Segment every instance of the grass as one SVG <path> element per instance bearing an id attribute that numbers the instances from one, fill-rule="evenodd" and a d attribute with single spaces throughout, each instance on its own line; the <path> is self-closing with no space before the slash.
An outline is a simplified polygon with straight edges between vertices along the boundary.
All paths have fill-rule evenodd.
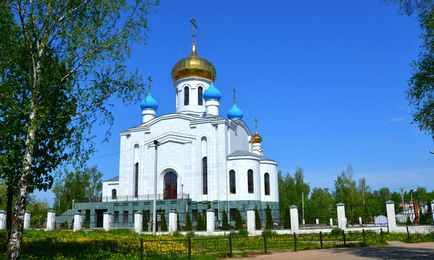
<path id="1" fill-rule="evenodd" d="M 144 240 L 144 259 L 188 259 L 188 239 L 184 236 L 179 235 L 175 236 L 166 235 L 162 236 L 142 235 L 134 234 L 127 230 L 115 230 L 110 232 L 94 231 L 71 232 L 67 231 L 55 231 L 49 232 L 34 230 L 25 230 L 22 252 L 23 259 L 140 259 L 140 239 Z M 347 247 L 375 246 L 386 245 L 386 241 L 421 242 L 434 241 L 434 234 L 423 235 L 419 234 L 411 234 L 409 240 L 407 234 L 392 234 L 384 233 L 383 237 L 378 233 L 366 231 L 364 237 L 362 233 L 349 232 L 345 233 Z M 205 237 L 193 236 L 191 239 L 192 259 L 207 260 L 217 259 L 228 256 L 229 248 L 229 237 Z M 253 254 L 264 253 L 264 236 L 250 237 L 235 234 L 231 237 L 233 256 L 244 256 Z M 293 235 L 278 235 L 274 233 L 269 233 L 266 239 L 268 252 L 295 250 Z M 297 250 L 316 249 L 321 247 L 319 234 L 298 234 L 297 239 Z M 339 247 L 344 246 L 342 232 L 334 232 L 330 234 L 323 234 L 323 248 Z M 0 230 L 0 259 L 4 254 L 6 247 L 5 232 Z"/>

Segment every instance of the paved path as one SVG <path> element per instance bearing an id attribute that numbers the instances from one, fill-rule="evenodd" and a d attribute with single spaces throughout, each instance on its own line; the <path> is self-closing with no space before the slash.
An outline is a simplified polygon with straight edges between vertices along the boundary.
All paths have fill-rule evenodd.
<path id="1" fill-rule="evenodd" d="M 334 259 L 338 260 L 383 259 L 434 259 L 434 242 L 420 243 L 406 243 L 395 241 L 390 241 L 388 246 L 378 247 L 347 248 L 340 248 L 316 250 L 307 250 L 295 252 L 286 252 L 274 253 L 270 255 L 260 255 L 243 258 L 239 258 L 245 260 L 249 259 L 256 260 L 275 260 L 298 259 L 302 260 L 319 259 L 323 260 Z"/>

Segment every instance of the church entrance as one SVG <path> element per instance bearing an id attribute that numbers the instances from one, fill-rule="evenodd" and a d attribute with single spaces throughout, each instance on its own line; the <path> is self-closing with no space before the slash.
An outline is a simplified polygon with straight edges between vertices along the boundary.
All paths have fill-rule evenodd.
<path id="1" fill-rule="evenodd" d="M 171 171 L 169 172 L 167 172 L 164 177 L 164 195 L 163 193 L 164 200 L 177 199 L 177 176 L 175 172 Z"/>

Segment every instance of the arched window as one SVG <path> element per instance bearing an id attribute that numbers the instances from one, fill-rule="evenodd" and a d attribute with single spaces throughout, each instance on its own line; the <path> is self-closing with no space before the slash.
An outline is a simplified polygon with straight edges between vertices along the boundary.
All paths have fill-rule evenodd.
<path id="1" fill-rule="evenodd" d="M 230 170 L 229 174 L 230 184 L 230 193 L 235 194 L 236 192 L 236 179 L 235 172 L 234 170 Z"/>
<path id="2" fill-rule="evenodd" d="M 265 195 L 270 195 L 270 180 L 269 173 L 265 173 L 264 176 L 264 185 Z"/>
<path id="3" fill-rule="evenodd" d="M 248 180 L 248 193 L 254 193 L 254 185 L 253 174 L 253 170 L 249 169 L 247 174 Z"/>
<path id="4" fill-rule="evenodd" d="M 204 195 L 208 194 L 208 183 L 207 179 L 208 175 L 207 166 L 207 158 L 206 156 L 202 158 L 202 173 L 203 189 L 203 193 Z"/>
<path id="5" fill-rule="evenodd" d="M 112 189 L 111 194 L 112 192 L 111 198 L 112 196 L 112 200 L 116 200 L 117 198 L 117 190 L 116 189 Z"/>
<path id="6" fill-rule="evenodd" d="M 135 184 L 134 189 L 134 194 L 135 198 L 138 198 L 138 189 L 139 173 L 139 164 L 138 162 L 134 164 L 134 179 L 135 177 L 134 186 Z"/>
<path id="7" fill-rule="evenodd" d="M 166 173 L 164 177 L 164 193 L 163 195 L 164 199 L 177 199 L 177 177 L 176 173 L 171 171 L 171 172 Z"/>
<path id="8" fill-rule="evenodd" d="M 184 106 L 189 105 L 189 87 L 185 86 L 187 87 L 184 87 L 184 105 L 186 105 Z"/>
<path id="9" fill-rule="evenodd" d="M 203 89 L 202 87 L 198 87 L 198 105 L 203 105 Z"/>

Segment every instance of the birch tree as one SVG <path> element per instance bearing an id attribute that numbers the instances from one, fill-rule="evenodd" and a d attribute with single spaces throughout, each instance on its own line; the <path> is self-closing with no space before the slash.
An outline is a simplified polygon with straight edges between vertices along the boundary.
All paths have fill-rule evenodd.
<path id="1" fill-rule="evenodd" d="M 26 209 L 26 198 L 38 182 L 47 183 L 47 187 L 51 187 L 52 177 L 49 171 L 42 172 L 37 168 L 46 169 L 43 155 L 50 155 L 53 159 L 51 168 L 57 167 L 66 161 L 84 162 L 94 148 L 91 127 L 97 123 L 112 125 L 113 119 L 110 109 L 112 97 L 127 102 L 134 102 L 139 97 L 141 82 L 137 73 L 128 72 L 124 61 L 130 54 L 130 43 L 146 41 L 147 23 L 148 12 L 156 6 L 156 2 L 116 0 L 71 0 L 59 1 L 53 0 L 13 1 L 7 0 L 0 4 L 1 12 L 8 13 L 13 17 L 13 24 L 18 26 L 18 44 L 23 64 L 15 75 L 19 80 L 21 92 L 13 92 L 17 95 L 9 95 L 3 86 L 4 75 L 16 66 L 16 60 L 10 60 L 4 64 L 5 68 L 0 76 L 2 102 L 11 101 L 14 106 L 0 110 L 0 121 L 7 117 L 16 118 L 25 117 L 22 139 L 21 161 L 17 166 L 19 170 L 15 210 L 15 220 L 8 244 L 7 253 L 9 259 L 19 259 L 23 230 L 24 213 Z M 15 135 L 14 129 L 8 128 L 8 132 L 2 131 L 3 135 Z M 17 100 L 22 100 L 22 106 L 17 106 Z M 44 146 L 52 149 L 45 150 L 39 148 Z M 60 151 L 56 149 L 60 146 L 64 147 Z M 41 133 L 46 139 L 40 138 Z"/>

